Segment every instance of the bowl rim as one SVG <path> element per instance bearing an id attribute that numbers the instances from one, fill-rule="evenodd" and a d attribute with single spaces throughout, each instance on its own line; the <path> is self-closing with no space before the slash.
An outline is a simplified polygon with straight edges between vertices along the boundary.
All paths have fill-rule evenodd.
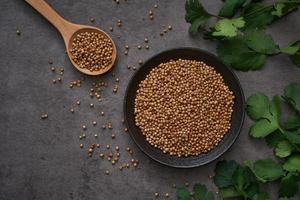
<path id="1" fill-rule="evenodd" d="M 239 125 L 233 139 L 230 141 L 228 143 L 219 154 L 204 162 L 196 164 L 190 165 L 178 165 L 172 164 L 172 165 L 168 163 L 158 159 L 149 154 L 136 139 L 133 135 L 132 130 L 128 129 L 129 134 L 132 139 L 141 151 L 149 157 L 157 162 L 169 167 L 186 169 L 189 168 L 193 168 L 205 165 L 214 161 L 217 159 L 230 149 L 233 145 L 239 136 L 244 123 L 245 115 L 245 98 L 243 90 L 239 79 L 231 68 L 227 66 L 222 62 L 220 60 L 216 55 L 212 53 L 202 49 L 194 47 L 174 47 L 176 48 L 172 48 L 161 51 L 155 54 L 146 60 L 140 68 L 136 70 L 136 71 L 131 77 L 127 85 L 125 92 L 123 103 L 123 110 L 125 122 L 125 126 L 129 128 L 129 123 L 127 117 L 127 100 L 129 91 L 134 81 L 135 76 L 141 71 L 143 67 L 153 59 L 162 54 L 169 52 L 181 50 L 187 50 L 198 51 L 202 53 L 206 54 L 212 57 L 225 67 L 227 68 L 227 69 L 232 75 L 235 79 L 235 81 L 238 87 L 241 97 L 241 101 L 242 105 L 241 112 L 242 117 L 241 117 Z M 150 146 L 154 149 L 156 147 Z M 219 147 L 217 145 L 215 148 Z"/>

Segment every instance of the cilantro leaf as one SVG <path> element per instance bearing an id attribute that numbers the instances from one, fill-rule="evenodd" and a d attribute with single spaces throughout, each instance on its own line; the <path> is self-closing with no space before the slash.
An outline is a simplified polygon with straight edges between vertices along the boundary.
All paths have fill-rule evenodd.
<path id="1" fill-rule="evenodd" d="M 266 61 L 266 56 L 263 54 L 254 51 L 248 48 L 243 39 L 235 37 L 231 39 L 227 40 L 220 41 L 218 46 L 217 49 L 217 53 L 219 57 L 226 66 L 232 67 L 238 70 L 246 71 L 250 70 L 254 70 L 262 68 Z"/>
<path id="2" fill-rule="evenodd" d="M 270 103 L 267 97 L 263 94 L 261 93 L 257 93 L 257 94 L 250 96 L 247 101 L 247 105 L 246 110 L 250 117 L 251 117 L 256 120 L 255 124 L 251 126 L 250 130 L 249 132 L 251 136 L 257 138 L 266 136 L 277 130 L 279 127 L 279 121 L 280 111 L 279 100 L 278 96 L 273 97 L 272 101 Z"/>
<path id="3" fill-rule="evenodd" d="M 255 194 L 253 198 L 253 200 L 268 200 L 269 199 L 267 194 L 265 193 L 257 193 L 259 194 Z"/>
<path id="4" fill-rule="evenodd" d="M 281 49 L 281 52 L 284 53 L 288 54 L 291 60 L 296 66 L 300 67 L 300 39 L 296 41 L 289 44 L 288 46 Z"/>
<path id="5" fill-rule="evenodd" d="M 286 1 L 288 2 L 281 2 L 275 3 L 273 10 L 271 13 L 273 15 L 277 17 L 278 18 L 280 18 L 297 9 L 297 8 L 300 4 L 300 2 L 293 2 L 295 3 L 290 2 Z"/>
<path id="6" fill-rule="evenodd" d="M 279 193 L 279 197 L 292 197 L 298 193 L 299 191 L 298 183 L 299 179 L 299 178 L 296 174 L 292 173 L 289 173 L 288 175 L 282 178 L 280 183 L 278 193 Z"/>
<path id="7" fill-rule="evenodd" d="M 213 192 L 208 192 L 205 186 L 201 184 L 195 184 L 193 188 L 194 194 L 194 199 L 197 200 L 213 200 L 214 198 L 213 194 L 211 193 Z"/>
<path id="8" fill-rule="evenodd" d="M 285 87 L 284 92 L 284 96 L 289 103 L 293 106 L 295 110 L 297 110 L 300 115 L 300 83 L 292 83 Z"/>
<path id="9" fill-rule="evenodd" d="M 246 110 L 249 117 L 254 120 L 258 120 L 261 118 L 268 118 L 269 114 L 269 110 L 270 104 L 269 100 L 267 96 L 260 92 L 250 96 L 247 100 L 247 103 Z"/>
<path id="10" fill-rule="evenodd" d="M 276 147 L 275 150 L 275 155 L 282 158 L 285 157 L 289 156 L 292 152 L 294 149 L 294 148 L 290 143 L 290 142 L 286 140 L 282 140 L 284 141 L 279 142 Z"/>
<path id="11" fill-rule="evenodd" d="M 224 188 L 233 185 L 232 178 L 233 175 L 238 166 L 238 164 L 234 161 L 221 161 L 217 163 L 215 170 L 215 175 L 213 178 L 215 185 L 219 188 Z"/>
<path id="12" fill-rule="evenodd" d="M 259 160 L 252 164 L 251 161 L 245 161 L 245 165 L 249 167 L 253 172 L 255 176 L 256 176 L 258 180 L 264 183 L 269 181 L 273 181 L 276 180 L 284 175 L 284 172 L 280 164 L 277 163 L 271 159 L 266 159 L 262 160 Z"/>
<path id="13" fill-rule="evenodd" d="M 274 17 L 271 13 L 271 12 L 273 8 L 271 7 L 266 6 L 260 3 L 253 3 L 255 4 L 250 4 L 245 10 L 242 16 L 244 17 L 246 23 L 245 27 L 250 28 L 263 28 L 267 25 L 272 23 L 274 19 Z"/>
<path id="14" fill-rule="evenodd" d="M 294 144 L 300 144 L 300 128 L 299 130 L 293 131 L 285 131 L 285 133 L 284 133 L 289 141 Z"/>
<path id="15" fill-rule="evenodd" d="M 266 34 L 263 30 L 253 29 L 249 30 L 249 29 L 245 31 L 245 33 L 244 38 L 248 47 L 254 50 L 254 51 L 259 52 L 265 54 L 273 54 L 278 53 L 278 45 L 275 44 L 274 41 L 270 35 Z"/>
<path id="16" fill-rule="evenodd" d="M 281 3 L 277 3 L 279 4 L 274 5 L 274 10 L 270 13 L 275 16 L 280 17 L 283 15 L 283 9 L 285 6 L 285 4 Z"/>
<path id="17" fill-rule="evenodd" d="M 270 147 L 275 147 L 277 146 L 279 142 L 283 141 L 285 138 L 278 129 L 277 131 L 276 131 L 269 135 L 265 137 L 267 144 Z"/>
<path id="18" fill-rule="evenodd" d="M 214 29 L 215 29 L 212 35 L 215 36 L 233 37 L 237 35 L 238 28 L 240 28 L 244 27 L 245 23 L 244 19 L 241 16 L 240 18 L 230 19 L 224 19 L 220 20 L 215 24 Z"/>
<path id="19" fill-rule="evenodd" d="M 199 28 L 203 27 L 211 16 L 204 8 L 201 3 L 197 0 L 187 0 L 185 6 L 186 11 L 185 20 L 192 25 L 191 26 L 189 29 L 189 32 L 194 35 L 198 32 Z"/>
<path id="20" fill-rule="evenodd" d="M 287 171 L 292 172 L 300 172 L 300 155 L 291 155 L 293 156 L 289 157 L 287 161 L 283 164 L 283 168 Z"/>
<path id="21" fill-rule="evenodd" d="M 246 0 L 226 0 L 222 8 L 219 13 L 219 16 L 226 17 L 232 17 L 237 11 L 239 7 L 242 7 Z"/>
<path id="22" fill-rule="evenodd" d="M 190 194 L 188 190 L 184 187 L 180 187 L 182 188 L 178 188 L 176 193 L 177 197 L 178 200 L 190 200 L 191 198 L 190 199 Z"/>
<path id="23" fill-rule="evenodd" d="M 298 116 L 294 116 L 289 118 L 288 119 L 285 124 L 284 126 L 286 130 L 294 130 L 300 128 L 300 116 L 296 115 Z"/>
<path id="24" fill-rule="evenodd" d="M 224 199 L 238 197 L 243 195 L 239 193 L 241 192 L 239 192 L 232 186 L 224 188 L 223 188 L 219 190 L 219 192 L 220 196 Z"/>

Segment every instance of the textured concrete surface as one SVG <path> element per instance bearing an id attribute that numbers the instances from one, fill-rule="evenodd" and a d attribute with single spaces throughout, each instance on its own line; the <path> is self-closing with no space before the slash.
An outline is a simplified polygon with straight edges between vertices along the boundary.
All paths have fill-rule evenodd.
<path id="1" fill-rule="evenodd" d="M 131 199 L 152 199 L 154 192 L 164 193 L 169 192 L 173 200 L 175 191 L 172 187 L 173 183 L 181 185 L 187 182 L 191 184 L 198 182 L 205 183 L 210 190 L 216 190 L 208 176 L 212 174 L 216 162 L 193 169 L 177 169 L 166 167 L 153 161 L 140 152 L 126 133 L 121 122 L 123 116 L 122 105 L 126 84 L 135 71 L 126 69 L 127 64 L 137 66 L 137 59 L 146 59 L 160 51 L 175 47 L 187 46 L 198 47 L 215 53 L 215 43 L 208 41 L 204 41 L 201 37 L 191 38 L 187 32 L 188 26 L 184 19 L 184 0 L 128 0 L 117 5 L 111 0 L 47 0 L 51 5 L 66 18 L 76 23 L 91 24 L 89 17 L 95 17 L 95 25 L 108 31 L 110 26 L 114 27 L 114 32 L 110 33 L 116 43 L 118 50 L 118 62 L 113 71 L 120 80 L 120 88 L 117 94 L 112 94 L 112 88 L 115 83 L 111 72 L 101 77 L 108 82 L 108 87 L 102 92 L 104 99 L 100 103 L 89 97 L 89 89 L 96 78 L 86 77 L 82 87 L 72 89 L 68 88 L 70 81 L 79 79 L 83 76 L 74 69 L 66 56 L 63 41 L 58 32 L 42 17 L 23 1 L 17 0 L 2 0 L 0 10 L 0 23 L 1 27 L 0 38 L 0 130 L 0 200 L 65 199 L 106 200 Z M 284 86 L 290 82 L 300 80 L 300 69 L 295 67 L 284 54 L 270 58 L 265 68 L 261 71 L 244 73 L 237 72 L 246 96 L 257 91 L 262 91 L 269 95 L 281 94 Z M 264 158 L 273 154 L 266 146 L 263 141 L 249 139 L 247 132 L 251 122 L 246 118 L 241 136 L 230 150 L 219 159 L 235 159 L 239 161 Z M 124 149 L 128 146 L 133 149 L 133 157 L 141 162 L 138 169 L 129 169 L 121 172 L 106 161 L 102 161 L 97 157 L 87 158 L 86 147 L 92 143 L 100 143 L 102 147 L 97 152 L 107 152 L 103 146 L 108 143 L 112 146 L 117 145 L 121 147 L 121 163 L 130 162 L 131 157 Z M 272 25 L 268 30 L 280 45 L 284 45 L 300 36 L 300 10 Z M 52 84 L 52 79 L 60 76 L 49 71 L 48 58 L 54 59 L 54 66 L 64 67 L 65 71 L 62 83 Z M 150 50 L 131 48 L 128 56 L 123 55 L 124 44 L 134 45 L 143 44 L 144 37 L 149 37 Z M 205 0 L 205 6 L 212 12 L 216 12 L 222 4 L 219 0 Z M 173 25 L 173 30 L 164 37 L 158 36 L 164 25 Z M 82 141 L 78 140 L 83 123 L 87 125 L 87 139 Z M 110 121 L 113 125 L 113 131 L 101 130 L 101 125 Z M 265 190 L 272 194 L 272 200 L 277 198 L 273 186 L 267 185 Z M 154 10 L 155 20 L 150 22 L 147 15 L 150 9 Z M 40 121 L 40 114 L 48 112 L 49 119 Z M 116 27 L 118 18 L 124 22 L 122 28 Z M 115 132 L 116 140 L 110 139 L 110 132 Z M 94 127 L 90 124 L 95 119 L 99 124 Z M 16 36 L 16 29 L 21 29 L 21 36 Z M 108 169 L 113 172 L 108 176 L 103 173 Z M 100 111 L 106 111 L 104 118 L 99 116 Z M 79 148 L 81 141 L 85 146 L 84 151 Z M 69 112 L 71 107 L 75 107 L 74 115 Z M 92 136 L 96 133 L 100 134 L 97 140 Z M 75 106 L 77 100 L 81 101 L 81 106 Z M 95 103 L 95 108 L 90 108 L 89 103 Z M 159 9 L 152 8 L 156 2 Z"/>

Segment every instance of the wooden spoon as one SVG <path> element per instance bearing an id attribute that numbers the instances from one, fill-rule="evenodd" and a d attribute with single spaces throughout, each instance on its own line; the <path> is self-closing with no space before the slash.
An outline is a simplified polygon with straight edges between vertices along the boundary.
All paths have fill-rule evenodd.
<path id="1" fill-rule="evenodd" d="M 113 67 L 114 63 L 116 59 L 116 47 L 112 39 L 108 34 L 101 30 L 95 27 L 83 25 L 75 24 L 68 21 L 63 18 L 43 0 L 26 0 L 27 4 L 28 3 L 34 8 L 42 15 L 51 23 L 56 27 L 61 34 L 64 40 L 67 52 L 68 55 L 73 65 L 81 72 L 85 74 L 92 75 L 98 75 L 102 74 L 106 72 Z M 101 34 L 105 37 L 111 40 L 113 47 L 112 63 L 108 66 L 106 68 L 95 71 L 91 71 L 87 69 L 83 68 L 81 68 L 73 61 L 72 56 L 70 53 L 70 50 L 72 46 L 72 41 L 74 37 L 78 34 L 83 32 L 95 32 Z"/>

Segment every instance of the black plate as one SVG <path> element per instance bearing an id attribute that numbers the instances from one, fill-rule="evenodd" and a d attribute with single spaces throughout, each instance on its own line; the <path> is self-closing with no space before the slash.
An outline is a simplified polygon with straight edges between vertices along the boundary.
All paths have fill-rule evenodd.
<path id="1" fill-rule="evenodd" d="M 230 69 L 221 63 L 215 55 L 199 49 L 191 48 L 179 48 L 165 51 L 158 54 L 146 61 L 140 69 L 135 74 L 132 78 L 127 88 L 124 103 L 124 113 L 127 127 L 132 138 L 139 148 L 147 155 L 153 159 L 163 164 L 174 167 L 183 168 L 188 168 L 200 166 L 208 163 L 214 160 L 220 156 L 230 148 L 238 136 L 244 120 L 244 106 L 245 102 L 243 92 L 237 77 Z M 233 112 L 231 122 L 231 128 L 220 143 L 214 149 L 207 153 L 197 156 L 181 157 L 171 156 L 152 146 L 146 141 L 139 128 L 135 126 L 134 111 L 134 103 L 139 82 L 145 79 L 145 78 L 152 68 L 157 67 L 160 63 L 169 61 L 171 59 L 188 59 L 202 61 L 211 66 L 222 75 L 226 84 L 235 95 L 235 100 L 233 108 Z"/>

